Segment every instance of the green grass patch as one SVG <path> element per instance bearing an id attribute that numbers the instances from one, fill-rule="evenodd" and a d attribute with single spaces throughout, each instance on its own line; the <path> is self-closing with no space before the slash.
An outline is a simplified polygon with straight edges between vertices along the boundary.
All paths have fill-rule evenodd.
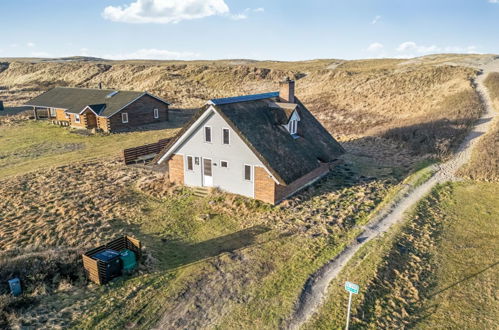
<path id="1" fill-rule="evenodd" d="M 344 280 L 350 280 L 361 285 L 361 293 L 353 299 L 352 328 L 389 328 L 412 327 L 433 329 L 438 328 L 493 328 L 499 315 L 495 295 L 498 289 L 496 280 L 499 275 L 495 253 L 499 247 L 497 219 L 499 215 L 499 187 L 495 184 L 465 182 L 445 185 L 437 188 L 427 198 L 420 202 L 404 224 L 399 224 L 382 237 L 366 244 L 338 277 L 331 283 L 327 300 L 317 315 L 307 324 L 306 328 L 322 329 L 341 328 L 345 323 L 348 294 L 343 288 Z"/>
<path id="2" fill-rule="evenodd" d="M 6 177 L 37 170 L 46 170 L 51 167 L 58 166 L 84 160 L 107 157 L 118 157 L 123 149 L 157 141 L 172 136 L 176 130 L 172 128 L 156 130 L 115 134 L 105 134 L 85 135 L 77 134 L 70 129 L 52 125 L 46 122 L 27 121 L 20 124 L 9 126 L 0 126 L 0 137 L 2 141 L 0 145 L 0 179 Z"/>

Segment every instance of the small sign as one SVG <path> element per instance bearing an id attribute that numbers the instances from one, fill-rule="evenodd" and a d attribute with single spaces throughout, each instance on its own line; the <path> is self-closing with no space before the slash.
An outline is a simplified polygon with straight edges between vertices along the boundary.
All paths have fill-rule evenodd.
<path id="1" fill-rule="evenodd" d="M 358 294 L 359 290 L 359 285 L 352 283 L 347 281 L 345 284 L 345 290 L 349 292 L 354 294 Z"/>

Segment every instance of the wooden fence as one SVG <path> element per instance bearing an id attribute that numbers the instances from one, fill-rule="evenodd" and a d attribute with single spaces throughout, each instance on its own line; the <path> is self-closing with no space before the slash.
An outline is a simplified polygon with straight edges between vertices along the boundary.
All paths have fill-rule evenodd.
<path id="1" fill-rule="evenodd" d="M 137 262 L 141 260 L 142 256 L 142 246 L 140 241 L 130 236 L 122 236 L 106 244 L 90 250 L 86 252 L 82 255 L 84 269 L 87 276 L 91 281 L 100 285 L 107 283 L 109 281 L 106 277 L 106 263 L 100 260 L 93 258 L 93 255 L 105 250 L 110 249 L 120 252 L 126 249 L 128 249 L 134 252 L 137 258 Z"/>
<path id="2" fill-rule="evenodd" d="M 168 143 L 172 139 L 162 139 L 155 143 L 149 144 L 144 145 L 132 148 L 126 149 L 123 151 L 123 155 L 124 163 L 127 165 L 143 161 L 144 163 L 148 160 L 153 159 Z"/>

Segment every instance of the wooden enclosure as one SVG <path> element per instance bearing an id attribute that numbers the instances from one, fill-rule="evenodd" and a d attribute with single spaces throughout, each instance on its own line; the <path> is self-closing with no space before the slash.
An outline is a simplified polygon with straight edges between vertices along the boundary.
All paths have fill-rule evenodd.
<path id="1" fill-rule="evenodd" d="M 124 163 L 127 165 L 140 162 L 144 162 L 144 163 L 148 160 L 152 159 L 166 146 L 170 139 L 162 139 L 155 143 L 149 144 L 144 145 L 132 148 L 126 149 L 123 151 L 123 155 Z"/>
<path id="2" fill-rule="evenodd" d="M 120 252 L 126 249 L 128 249 L 134 252 L 137 258 L 138 263 L 142 257 L 142 246 L 140 241 L 130 236 L 122 236 L 104 245 L 97 247 L 86 252 L 82 256 L 84 269 L 87 276 L 94 283 L 101 285 L 107 283 L 106 274 L 106 265 L 103 261 L 95 259 L 92 256 L 107 249 L 111 249 Z"/>

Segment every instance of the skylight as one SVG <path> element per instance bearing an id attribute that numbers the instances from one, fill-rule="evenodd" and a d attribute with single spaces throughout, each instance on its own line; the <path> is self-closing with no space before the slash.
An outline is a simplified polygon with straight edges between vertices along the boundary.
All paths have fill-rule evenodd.
<path id="1" fill-rule="evenodd" d="M 110 93 L 106 96 L 106 98 L 110 98 L 117 94 L 119 91 L 114 91 Z"/>

